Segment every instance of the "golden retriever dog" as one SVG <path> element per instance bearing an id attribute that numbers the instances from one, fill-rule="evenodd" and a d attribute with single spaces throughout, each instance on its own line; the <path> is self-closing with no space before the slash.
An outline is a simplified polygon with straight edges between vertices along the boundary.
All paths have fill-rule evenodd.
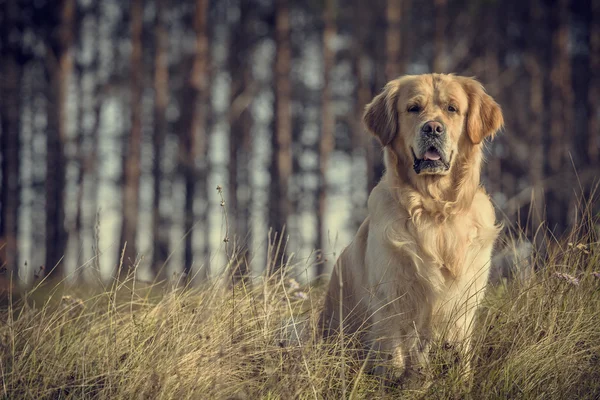
<path id="1" fill-rule="evenodd" d="M 445 340 L 463 350 L 468 348 L 475 311 L 487 282 L 492 249 L 500 229 L 495 220 L 495 212 L 488 196 L 480 185 L 483 139 L 493 136 L 503 125 L 503 116 L 499 106 L 475 79 L 445 74 L 428 74 L 416 76 L 405 76 L 392 81 L 367 105 L 363 119 L 367 129 L 378 139 L 383 147 L 386 172 L 368 198 L 368 215 L 350 245 L 342 252 L 334 268 L 320 321 L 326 337 L 338 333 L 358 335 L 370 357 L 374 372 L 405 382 L 424 379 L 427 362 L 428 346 L 433 335 L 442 335 Z"/>

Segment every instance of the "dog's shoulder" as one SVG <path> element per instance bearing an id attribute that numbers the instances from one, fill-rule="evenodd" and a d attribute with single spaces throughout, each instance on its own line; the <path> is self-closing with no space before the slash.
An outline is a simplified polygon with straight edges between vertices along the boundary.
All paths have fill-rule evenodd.
<path id="1" fill-rule="evenodd" d="M 489 196 L 483 187 L 480 187 L 475 194 L 471 208 L 471 210 L 474 215 L 476 220 L 481 223 L 490 224 L 494 224 L 496 219 L 495 215 L 495 211 L 491 200 Z"/>
<path id="2" fill-rule="evenodd" d="M 476 193 L 471 207 L 471 211 L 477 234 L 477 237 L 480 242 L 489 243 L 493 243 L 497 237 L 502 228 L 502 224 L 498 224 L 496 220 L 496 215 L 494 207 L 490 198 L 486 191 L 481 187 Z"/>
<path id="3" fill-rule="evenodd" d="M 408 217 L 408 212 L 394 196 L 387 180 L 383 179 L 372 191 L 368 199 L 368 213 L 371 220 L 371 224 L 379 225 L 388 222 L 393 219 Z"/>

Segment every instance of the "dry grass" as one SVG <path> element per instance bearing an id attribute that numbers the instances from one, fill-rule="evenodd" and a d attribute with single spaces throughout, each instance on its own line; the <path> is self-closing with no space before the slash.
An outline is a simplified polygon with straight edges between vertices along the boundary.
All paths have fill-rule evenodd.
<path id="1" fill-rule="evenodd" d="M 494 398 L 598 398 L 600 394 L 600 250 L 597 234 L 597 221 L 588 216 L 564 241 L 549 240 L 543 254 L 534 254 L 534 263 L 538 270 L 529 281 L 515 281 L 489 289 L 478 319 L 473 348 L 474 382 L 470 389 L 465 385 L 453 360 L 453 354 L 440 343 L 434 344 L 431 356 L 432 384 L 424 393 L 403 391 L 398 388 L 385 388 L 380 380 L 364 371 L 360 362 L 353 360 L 350 347 L 341 348 L 340 342 L 324 343 L 316 338 L 315 324 L 323 292 L 320 288 L 298 287 L 285 276 L 254 282 L 252 288 L 239 286 L 233 291 L 217 283 L 197 289 L 146 287 L 129 280 L 104 290 L 59 286 L 52 289 L 42 287 L 18 300 L 14 299 L 0 310 L 0 397 L 41 399 L 94 398 L 258 399 L 295 398 L 418 398 L 436 399 L 459 398 L 487 399 Z"/>

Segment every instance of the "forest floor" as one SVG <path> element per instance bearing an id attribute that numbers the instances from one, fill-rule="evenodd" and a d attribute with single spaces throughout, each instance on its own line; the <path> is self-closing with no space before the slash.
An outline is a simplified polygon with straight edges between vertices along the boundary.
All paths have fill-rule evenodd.
<path id="1" fill-rule="evenodd" d="M 0 398 L 13 399 L 102 399 L 131 398 L 189 399 L 396 398 L 455 399 L 536 398 L 545 399 L 600 398 L 600 245 L 598 239 L 598 219 L 589 217 L 562 240 L 548 240 L 543 253 L 535 253 L 533 259 L 537 272 L 527 280 L 512 280 L 488 289 L 477 319 L 472 349 L 473 383 L 467 386 L 460 367 L 439 339 L 433 344 L 430 356 L 431 385 L 427 389 L 412 391 L 387 385 L 379 378 L 368 373 L 362 364 L 353 357 L 347 340 L 326 343 L 318 339 L 316 323 L 323 296 L 323 284 L 314 287 L 298 285 L 291 277 L 256 279 L 251 285 L 231 287 L 217 281 L 199 288 L 151 286 L 125 279 L 103 288 L 42 284 L 24 293 L 14 294 L 0 306 Z"/>

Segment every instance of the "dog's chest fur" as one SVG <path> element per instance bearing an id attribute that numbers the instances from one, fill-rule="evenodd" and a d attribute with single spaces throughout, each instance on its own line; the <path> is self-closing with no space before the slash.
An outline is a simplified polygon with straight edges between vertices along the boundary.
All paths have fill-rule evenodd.
<path id="1" fill-rule="evenodd" d="M 390 260 L 381 260 L 377 262 L 388 262 L 396 265 L 392 273 L 399 279 L 403 275 L 408 277 L 419 276 L 440 288 L 464 275 L 466 270 L 474 268 L 489 268 L 489 258 L 493 244 L 498 234 L 498 229 L 495 225 L 491 203 L 483 191 L 477 192 L 472 206 L 469 210 L 458 215 L 452 215 L 442 220 L 425 210 L 411 215 L 405 206 L 397 202 L 386 190 L 372 193 L 379 198 L 372 204 L 379 204 L 376 209 L 369 209 L 371 225 L 386 247 L 383 253 L 387 253 Z M 389 215 L 395 215 L 392 220 Z"/>

